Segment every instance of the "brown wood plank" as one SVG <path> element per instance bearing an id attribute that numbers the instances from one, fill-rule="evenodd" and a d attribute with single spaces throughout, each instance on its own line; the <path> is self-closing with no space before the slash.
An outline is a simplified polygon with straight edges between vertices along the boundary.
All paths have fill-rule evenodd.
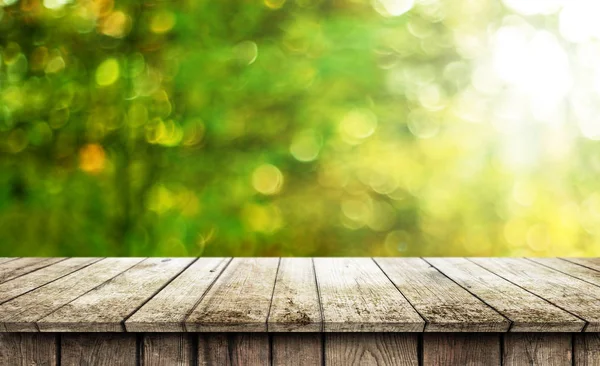
<path id="1" fill-rule="evenodd" d="M 321 332 L 322 322 L 318 293 L 312 258 L 282 258 L 280 264 L 273 294 L 268 322 L 268 331 L 273 332 Z"/>
<path id="2" fill-rule="evenodd" d="M 464 258 L 426 258 L 424 259 L 447 276 L 502 314 L 513 322 L 510 332 L 580 332 L 586 323 L 582 320 L 536 296 L 471 262 Z"/>
<path id="3" fill-rule="evenodd" d="M 508 320 L 464 289 L 449 279 L 425 261 L 419 258 L 377 258 L 376 261 L 390 279 L 426 321 L 425 332 L 503 332 L 509 329 L 510 324 Z"/>
<path id="4" fill-rule="evenodd" d="M 193 262 L 195 258 L 148 258 L 95 289 L 90 291 L 36 322 L 40 331 L 55 332 L 117 332 L 125 330 L 123 324 L 126 318 L 141 306 Z"/>
<path id="5" fill-rule="evenodd" d="M 558 258 L 526 258 L 529 260 L 551 268 L 571 276 L 591 283 L 600 287 L 600 271 L 589 268 L 569 261 Z"/>
<path id="6" fill-rule="evenodd" d="M 0 284 L 0 303 L 3 303 L 23 294 L 76 271 L 102 259 L 100 258 L 70 258 L 46 267 Z"/>
<path id="7" fill-rule="evenodd" d="M 0 265 L 0 283 L 10 280 L 53 264 L 63 260 L 66 258 L 53 258 L 31 257 L 19 258 L 15 260 L 8 261 Z"/>
<path id="8" fill-rule="evenodd" d="M 192 353 L 195 349 L 192 344 L 196 341 L 191 334 L 181 333 L 148 333 L 143 336 L 143 360 L 142 364 L 145 366 L 191 366 L 196 356 Z"/>
<path id="9" fill-rule="evenodd" d="M 186 332 L 184 321 L 231 260 L 231 258 L 200 258 L 131 316 L 125 323 L 127 331 L 134 332 Z"/>
<path id="10" fill-rule="evenodd" d="M 474 262 L 540 297 L 588 322 L 588 324 L 584 330 L 590 332 L 600 332 L 600 288 L 594 285 L 525 259 L 515 258 L 469 258 Z"/>
<path id="11" fill-rule="evenodd" d="M 57 339 L 56 335 L 45 334 L 21 333 L 0 333 L 0 365 L 15 366 L 28 366 L 35 365 L 52 366 L 57 365 Z"/>
<path id="12" fill-rule="evenodd" d="M 383 332 L 387 331 L 406 332 L 418 332 L 423 330 L 424 321 L 408 302 L 370 258 L 315 258 L 314 262 L 323 312 L 324 326 L 324 332 Z"/>
<path id="13" fill-rule="evenodd" d="M 574 334 L 574 355 L 575 365 L 580 366 L 600 366 L 600 333 L 587 333 L 585 334 Z"/>
<path id="14" fill-rule="evenodd" d="M 323 365 L 322 333 L 299 333 L 278 333 L 272 335 L 272 364 L 275 366 L 319 366 Z"/>
<path id="15" fill-rule="evenodd" d="M 102 284 L 141 261 L 143 258 L 107 258 L 39 288 L 0 305 L 0 331 L 18 332 L 23 331 L 38 331 L 36 321 L 94 288 Z"/>
<path id="16" fill-rule="evenodd" d="M 478 333 L 425 333 L 423 336 L 423 365 L 450 366 L 458 365 L 465 366 L 499 366 L 501 361 L 500 344 L 500 334 Z"/>
<path id="17" fill-rule="evenodd" d="M 185 322 L 187 331 L 202 332 L 267 332 L 267 319 L 279 262 L 279 258 L 234 258 L 204 297 Z"/>
<path id="18" fill-rule="evenodd" d="M 410 334 L 388 333 L 327 333 L 325 336 L 325 364 L 333 366 L 345 366 L 349 365 L 366 366 L 408 365 L 415 366 L 419 364 L 418 359 L 418 336 Z"/>
<path id="19" fill-rule="evenodd" d="M 133 366 L 137 364 L 136 360 L 137 348 L 135 334 L 112 334 L 92 333 L 80 334 L 70 333 L 61 335 L 61 366 Z"/>
<path id="20" fill-rule="evenodd" d="M 504 337 L 503 365 L 512 366 L 546 365 L 559 366 L 572 366 L 573 362 L 572 347 L 572 334 L 548 333 L 508 333 Z"/>
<path id="21" fill-rule="evenodd" d="M 270 365 L 270 352 L 269 339 L 267 333 L 200 333 L 198 343 L 198 365 L 231 366 L 241 366 L 246 365 L 251 366 Z"/>

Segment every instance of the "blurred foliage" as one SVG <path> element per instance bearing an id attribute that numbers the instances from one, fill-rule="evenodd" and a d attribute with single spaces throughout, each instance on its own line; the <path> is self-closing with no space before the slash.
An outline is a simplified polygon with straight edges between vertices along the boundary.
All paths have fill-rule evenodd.
<path id="1" fill-rule="evenodd" d="M 218 255 L 222 256 L 329 255 L 600 255 L 600 161 L 597 90 L 589 92 L 578 80 L 595 80 L 585 67 L 600 58 L 599 33 L 592 25 L 582 37 L 583 22 L 569 22 L 573 10 L 555 0 L 541 10 L 526 8 L 526 3 L 544 7 L 544 2 L 445 0 L 218 0 L 133 1 L 129 0 L 0 0 L 0 254 L 7 256 L 55 255 L 74 256 Z"/>

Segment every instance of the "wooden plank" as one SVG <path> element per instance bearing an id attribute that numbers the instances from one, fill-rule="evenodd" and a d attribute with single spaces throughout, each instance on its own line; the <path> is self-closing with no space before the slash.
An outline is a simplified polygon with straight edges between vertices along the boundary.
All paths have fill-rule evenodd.
<path id="1" fill-rule="evenodd" d="M 65 334 L 61 335 L 61 366 L 132 366 L 137 364 L 136 359 L 137 352 L 136 335 L 132 334 L 115 334 L 87 333 L 85 334 Z"/>
<path id="2" fill-rule="evenodd" d="M 423 330 L 424 321 L 408 302 L 370 258 L 315 258 L 314 262 L 323 312 L 324 326 L 324 332 L 384 332 L 388 331 L 405 332 L 418 332 Z"/>
<path id="3" fill-rule="evenodd" d="M 276 366 L 282 365 L 289 366 L 321 366 L 323 363 L 322 333 L 299 333 L 278 333 L 272 335 L 272 364 Z"/>
<path id="4" fill-rule="evenodd" d="M 142 365 L 147 366 L 188 366 L 192 364 L 196 356 L 193 354 L 195 350 L 194 344 L 195 340 L 191 334 L 181 333 L 149 333 L 144 335 L 143 344 L 143 360 Z"/>
<path id="5" fill-rule="evenodd" d="M 57 336 L 48 334 L 18 333 L 0 333 L 0 365 L 21 366 L 41 365 L 46 366 L 52 366 L 57 365 Z"/>
<path id="6" fill-rule="evenodd" d="M 541 265 L 524 259 L 516 258 L 469 258 L 474 262 L 540 297 L 588 322 L 584 331 L 591 332 L 600 332 L 600 287 L 596 286 Z"/>
<path id="7" fill-rule="evenodd" d="M 570 257 L 568 258 L 561 258 L 561 259 L 584 266 L 597 271 L 600 271 L 600 257 L 588 258 L 582 258 Z"/>
<path id="8" fill-rule="evenodd" d="M 18 259 L 20 258 L 18 257 L 0 257 L 0 264 L 4 263 Z"/>
<path id="9" fill-rule="evenodd" d="M 448 365 L 481 366 L 499 366 L 501 361 L 500 342 L 500 334 L 478 333 L 425 333 L 423 336 L 423 365 Z"/>
<path id="10" fill-rule="evenodd" d="M 528 260 L 535 262 L 571 276 L 591 283 L 600 287 L 600 271 L 589 268 L 575 263 L 558 258 L 528 258 Z"/>
<path id="11" fill-rule="evenodd" d="M 506 332 L 511 324 L 508 320 L 464 289 L 446 277 L 436 269 L 420 258 L 379 258 L 375 260 L 385 273 L 426 321 L 425 332 Z"/>
<path id="12" fill-rule="evenodd" d="M 132 332 L 186 332 L 184 321 L 231 260 L 230 258 L 200 258 L 131 316 L 125 323 L 126 330 Z"/>
<path id="13" fill-rule="evenodd" d="M 508 333 L 504 337 L 503 365 L 510 366 L 548 365 L 557 366 L 571 366 L 573 363 L 572 346 L 572 334 L 548 333 Z"/>
<path id="14" fill-rule="evenodd" d="M 588 333 L 586 334 L 574 334 L 574 355 L 575 365 L 580 366 L 600 366 L 600 333 Z"/>
<path id="15" fill-rule="evenodd" d="M 270 354 L 269 339 L 267 333 L 203 333 L 199 334 L 198 347 L 198 365 L 208 365 L 239 366 L 247 365 L 250 366 L 270 365 Z"/>
<path id="16" fill-rule="evenodd" d="M 53 264 L 63 260 L 66 258 L 51 258 L 31 257 L 26 258 L 19 258 L 15 260 L 5 262 L 0 265 L 0 283 L 10 280 Z"/>
<path id="17" fill-rule="evenodd" d="M 187 331 L 202 332 L 267 332 L 266 324 L 279 262 L 279 258 L 234 258 L 204 297 L 185 322 Z"/>
<path id="18" fill-rule="evenodd" d="M 492 307 L 513 322 L 510 332 L 579 332 L 583 329 L 585 322 L 569 313 L 564 311 L 557 307 L 473 263 L 464 258 L 426 258 L 425 260 L 431 264 L 444 274 Z"/>
<path id="19" fill-rule="evenodd" d="M 364 366 L 408 365 L 414 366 L 418 365 L 418 336 L 409 334 L 387 333 L 327 333 L 325 336 L 325 364 L 335 366 L 357 365 Z"/>
<path id="20" fill-rule="evenodd" d="M 14 298 L 44 285 L 78 270 L 86 266 L 101 260 L 101 258 L 70 258 L 49 266 L 8 281 L 0 284 L 0 304 L 8 301 Z"/>
<path id="21" fill-rule="evenodd" d="M 318 292 L 316 284 L 313 262 L 311 258 L 282 258 L 280 264 L 273 294 L 268 322 L 268 332 L 321 332 L 322 323 Z"/>
<path id="22" fill-rule="evenodd" d="M 60 279 L 0 305 L 0 331 L 18 332 L 23 331 L 38 331 L 35 322 L 48 314 L 126 270 L 142 260 L 142 258 L 107 258 L 66 276 Z"/>
<path id="23" fill-rule="evenodd" d="M 122 323 L 128 317 L 195 260 L 194 258 L 148 258 L 95 289 L 90 291 L 36 322 L 40 331 L 55 332 L 117 332 L 125 330 Z"/>

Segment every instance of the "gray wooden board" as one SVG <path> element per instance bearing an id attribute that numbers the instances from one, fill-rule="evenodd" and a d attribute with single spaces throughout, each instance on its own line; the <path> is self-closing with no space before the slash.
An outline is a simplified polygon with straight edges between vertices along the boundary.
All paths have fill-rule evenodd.
<path id="1" fill-rule="evenodd" d="M 107 281 L 141 261 L 143 258 L 107 258 L 41 287 L 0 305 L 0 331 L 16 332 L 23 331 L 39 331 L 35 322 L 48 314 Z"/>
<path id="2" fill-rule="evenodd" d="M 573 339 L 574 345 L 574 364 L 578 366 L 600 366 L 600 333 L 587 333 L 585 334 L 575 334 Z"/>
<path id="3" fill-rule="evenodd" d="M 0 333 L 0 365 L 13 366 L 30 366 L 34 365 L 45 366 L 52 366 L 57 365 L 57 339 L 56 335 L 33 333 Z"/>
<path id="4" fill-rule="evenodd" d="M 569 313 L 564 311 L 559 308 L 483 268 L 478 265 L 463 258 L 426 258 L 424 259 L 447 276 L 512 321 L 511 332 L 578 332 L 583 329 L 585 322 Z"/>
<path id="5" fill-rule="evenodd" d="M 11 261 L 12 261 L 20 258 L 18 257 L 0 257 L 0 264 Z"/>
<path id="6" fill-rule="evenodd" d="M 186 320 L 185 324 L 187 331 L 202 332 L 267 332 L 267 321 L 279 262 L 279 258 L 234 258 Z"/>
<path id="7" fill-rule="evenodd" d="M 198 365 L 221 366 L 257 366 L 270 364 L 270 353 L 269 338 L 266 333 L 200 333 L 198 341 Z"/>
<path id="8" fill-rule="evenodd" d="M 501 361 L 500 342 L 500 334 L 478 333 L 425 333 L 423 336 L 423 365 L 448 366 L 458 365 L 463 366 L 499 366 Z"/>
<path id="9" fill-rule="evenodd" d="M 403 333 L 327 333 L 325 336 L 325 364 L 333 366 L 348 366 L 352 365 L 363 366 L 415 366 L 419 364 L 418 355 L 418 335 Z"/>
<path id="10" fill-rule="evenodd" d="M 591 332 L 600 332 L 600 288 L 594 285 L 525 259 L 515 258 L 470 258 L 470 260 L 521 287 L 545 299 L 555 305 L 589 322 L 584 331 Z"/>
<path id="11" fill-rule="evenodd" d="M 370 258 L 315 258 L 314 261 L 320 297 L 323 311 L 324 331 L 329 332 L 368 332 L 373 331 L 418 332 L 423 330 L 424 321 L 408 302 Z"/>
<path id="12" fill-rule="evenodd" d="M 70 258 L 38 270 L 13 279 L 0 284 L 0 304 L 42 286 L 46 284 L 76 271 L 86 266 L 101 260 L 101 258 Z"/>
<path id="13" fill-rule="evenodd" d="M 55 332 L 115 332 L 124 331 L 123 323 L 127 317 L 140 307 L 157 292 L 165 286 L 195 260 L 194 258 L 148 258 L 98 287 L 77 298 L 36 322 L 40 331 Z"/>
<path id="14" fill-rule="evenodd" d="M 132 366 L 137 364 L 137 346 L 135 334 L 88 333 L 82 334 L 70 333 L 61 335 L 61 366 Z"/>
<path id="15" fill-rule="evenodd" d="M 186 333 L 148 333 L 143 335 L 142 365 L 147 366 L 188 366 L 192 365 L 196 355 L 193 354 L 195 348 L 193 344 L 196 340 L 193 335 Z"/>
<path id="16" fill-rule="evenodd" d="M 0 283 L 10 280 L 53 264 L 63 260 L 66 258 L 53 258 L 31 257 L 21 258 L 0 264 Z"/>
<path id="17" fill-rule="evenodd" d="M 598 286 L 600 286 L 600 271 L 596 270 L 568 261 L 558 258 L 527 258 L 529 260 L 548 267 L 576 278 L 580 279 Z"/>
<path id="18" fill-rule="evenodd" d="M 561 258 L 564 260 L 584 266 L 595 270 L 600 271 L 600 257 L 588 258 L 582 258 L 570 257 L 568 258 Z"/>
<path id="19" fill-rule="evenodd" d="M 126 331 L 135 332 L 180 332 L 185 331 L 184 321 L 230 261 L 230 258 L 200 258 L 132 315 L 125 323 Z"/>
<path id="20" fill-rule="evenodd" d="M 280 264 L 272 299 L 268 322 L 268 331 L 273 332 L 317 332 L 321 330 L 322 323 L 319 299 L 313 263 L 311 258 L 282 258 Z"/>
<path id="21" fill-rule="evenodd" d="M 572 334 L 556 333 L 509 333 L 504 336 L 503 365 L 512 366 L 546 365 L 559 366 L 572 366 L 573 362 L 572 347 Z"/>
<path id="22" fill-rule="evenodd" d="M 276 333 L 272 335 L 272 365 L 277 366 L 321 366 L 323 363 L 323 348 L 322 333 L 301 333 L 296 332 L 292 333 Z"/>
<path id="23" fill-rule="evenodd" d="M 427 322 L 424 332 L 504 332 L 508 330 L 510 325 L 509 321 L 489 306 L 449 279 L 425 261 L 419 258 L 377 258 L 376 261 L 385 273 L 419 313 Z"/>

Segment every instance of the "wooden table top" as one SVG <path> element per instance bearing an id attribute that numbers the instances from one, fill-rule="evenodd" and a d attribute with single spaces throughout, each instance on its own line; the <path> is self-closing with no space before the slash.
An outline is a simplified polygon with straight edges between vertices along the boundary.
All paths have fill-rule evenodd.
<path id="1" fill-rule="evenodd" d="M 600 258 L 253 258 L 0 258 L 0 332 L 338 332 L 600 332 Z"/>

